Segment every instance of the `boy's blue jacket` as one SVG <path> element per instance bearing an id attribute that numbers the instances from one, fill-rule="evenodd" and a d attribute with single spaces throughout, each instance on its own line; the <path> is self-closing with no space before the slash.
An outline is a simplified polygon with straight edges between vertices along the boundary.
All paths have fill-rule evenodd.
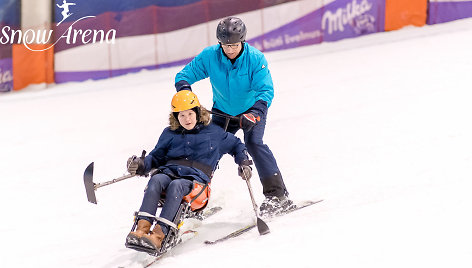
<path id="1" fill-rule="evenodd" d="M 273 83 L 265 56 L 260 51 L 244 42 L 244 48 L 242 53 L 236 60 L 234 64 L 225 56 L 220 45 L 211 46 L 206 48 L 179 72 L 175 77 L 176 87 L 180 81 L 185 81 L 191 84 L 203 79 L 209 77 L 212 86 L 214 107 L 230 115 L 235 116 L 241 114 L 249 109 L 259 100 L 266 102 L 269 108 L 274 95 Z"/>
<path id="2" fill-rule="evenodd" d="M 245 146 L 237 137 L 230 133 L 226 132 L 220 127 L 210 123 L 207 127 L 202 124 L 197 124 L 194 129 L 188 131 L 181 128 L 174 131 L 168 127 L 164 129 L 155 147 L 144 160 L 144 169 L 147 174 L 152 168 L 159 168 L 162 173 L 177 177 L 195 180 L 205 183 L 209 183 L 211 179 L 203 171 L 196 168 L 175 164 L 167 163 L 172 160 L 179 160 L 184 159 L 190 161 L 194 161 L 207 166 L 214 170 L 218 162 L 223 155 L 227 153 L 231 154 L 234 158 L 236 163 L 240 165 L 243 161 L 248 159 Z"/>

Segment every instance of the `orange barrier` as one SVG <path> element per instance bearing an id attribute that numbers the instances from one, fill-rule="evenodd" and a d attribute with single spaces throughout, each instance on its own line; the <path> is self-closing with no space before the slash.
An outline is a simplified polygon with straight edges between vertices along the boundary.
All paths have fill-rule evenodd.
<path id="1" fill-rule="evenodd" d="M 28 50 L 23 44 L 15 44 L 12 46 L 13 70 L 13 90 L 19 90 L 31 84 L 50 83 L 54 83 L 54 63 L 53 65 L 54 53 L 53 48 L 40 52 Z M 32 44 L 28 46 L 35 50 L 39 50 L 44 49 L 50 46 L 50 44 Z"/>
<path id="2" fill-rule="evenodd" d="M 426 25 L 428 0 L 386 0 L 385 7 L 385 31 L 389 31 L 399 29 L 407 25 L 422 26 Z"/>

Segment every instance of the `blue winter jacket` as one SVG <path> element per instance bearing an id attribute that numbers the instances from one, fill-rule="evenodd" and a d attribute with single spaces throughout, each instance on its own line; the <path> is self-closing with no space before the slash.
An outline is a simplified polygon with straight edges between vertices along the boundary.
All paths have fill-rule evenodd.
<path id="1" fill-rule="evenodd" d="M 198 55 L 177 74 L 175 79 L 177 90 L 179 90 L 179 81 L 187 81 L 190 85 L 209 76 L 212 87 L 214 107 L 228 114 L 235 116 L 240 114 L 246 111 L 250 108 L 259 100 L 266 102 L 269 108 L 274 95 L 273 83 L 265 56 L 260 51 L 246 43 L 244 43 L 243 53 L 237 58 L 234 64 L 225 56 L 220 45 L 211 46 L 206 48 Z"/>
<path id="2" fill-rule="evenodd" d="M 205 183 L 209 183 L 211 178 L 199 169 L 192 167 L 175 164 L 170 164 L 167 162 L 174 160 L 183 160 L 194 161 L 210 167 L 214 171 L 218 162 L 223 155 L 227 153 L 231 154 L 234 158 L 236 163 L 240 165 L 243 161 L 248 159 L 245 146 L 237 137 L 230 133 L 226 132 L 220 127 L 213 124 L 206 126 L 200 123 L 196 125 L 194 129 L 188 131 L 182 128 L 182 127 L 174 131 L 168 127 L 164 129 L 155 147 L 144 160 L 145 168 L 145 173 L 149 172 L 152 168 L 159 168 L 163 174 L 167 174 L 171 176 L 192 179 Z"/>

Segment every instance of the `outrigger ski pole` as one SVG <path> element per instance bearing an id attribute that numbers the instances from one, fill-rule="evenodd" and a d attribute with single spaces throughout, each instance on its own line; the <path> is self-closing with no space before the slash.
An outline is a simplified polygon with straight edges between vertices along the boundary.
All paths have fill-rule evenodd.
<path id="1" fill-rule="evenodd" d="M 105 186 L 124 180 L 135 176 L 136 175 L 128 174 L 112 180 L 101 183 L 94 183 L 93 180 L 93 176 L 94 162 L 93 162 L 89 164 L 84 173 L 84 182 L 88 201 L 92 203 L 97 204 L 96 196 L 95 195 L 95 191 L 99 188 Z"/>
<path id="2" fill-rule="evenodd" d="M 270 233 L 270 230 L 267 224 L 259 217 L 257 212 L 258 208 L 256 203 L 254 197 L 251 185 L 249 179 L 243 170 L 244 181 L 245 180 L 246 181 L 251 199 L 256 218 L 257 218 L 257 227 L 260 235 L 264 235 Z"/>
<path id="3" fill-rule="evenodd" d="M 257 221 L 257 225 L 258 229 L 260 235 L 264 235 L 270 233 L 270 230 L 267 224 L 259 217 L 257 212 L 258 208 L 256 203 L 254 197 L 251 185 L 249 180 L 247 176 L 243 171 L 244 180 L 246 181 L 249 192 L 253 206 L 253 207 Z M 219 116 L 226 118 L 226 120 L 224 130 L 226 131 L 228 126 L 231 119 L 238 119 L 239 121 L 239 117 L 229 115 L 220 113 L 218 112 L 212 111 L 210 112 L 214 115 Z"/>
<path id="4" fill-rule="evenodd" d="M 100 183 L 94 183 L 93 180 L 94 162 L 93 162 L 89 164 L 85 170 L 84 175 L 84 183 L 88 201 L 92 203 L 97 204 L 97 202 L 95 192 L 98 188 L 112 184 L 133 177 L 137 175 L 135 173 L 134 175 L 130 174 L 124 175 L 120 177 L 116 178 L 112 180 Z M 146 151 L 143 150 L 143 156 L 145 156 L 146 152 Z"/>

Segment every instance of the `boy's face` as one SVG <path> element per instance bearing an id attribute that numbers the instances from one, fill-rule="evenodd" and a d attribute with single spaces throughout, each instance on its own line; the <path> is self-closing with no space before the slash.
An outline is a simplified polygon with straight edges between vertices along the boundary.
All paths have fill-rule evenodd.
<path id="1" fill-rule="evenodd" d="M 197 122 L 196 118 L 196 114 L 193 110 L 189 109 L 190 110 L 187 110 L 179 112 L 178 117 L 179 124 L 187 130 L 190 130 L 194 128 Z"/>

